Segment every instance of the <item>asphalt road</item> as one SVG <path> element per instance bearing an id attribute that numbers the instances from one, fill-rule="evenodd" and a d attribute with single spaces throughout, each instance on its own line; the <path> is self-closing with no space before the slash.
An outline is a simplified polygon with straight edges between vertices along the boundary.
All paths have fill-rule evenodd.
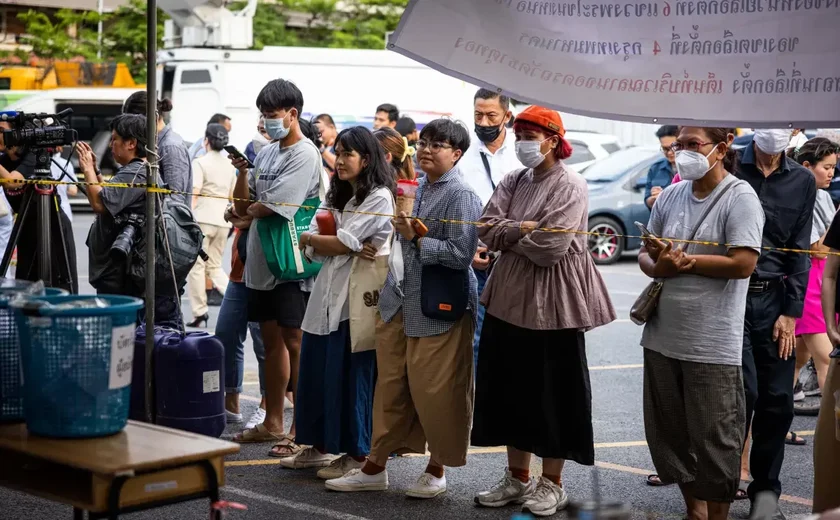
<path id="1" fill-rule="evenodd" d="M 619 316 L 618 321 L 586 334 L 593 394 L 593 417 L 596 447 L 596 469 L 568 463 L 562 479 L 573 501 L 584 501 L 593 498 L 593 481 L 597 478 L 601 498 L 628 502 L 633 508 L 633 518 L 682 518 L 683 508 L 679 492 L 675 487 L 653 488 L 644 485 L 645 476 L 654 470 L 645 442 L 642 412 L 642 351 L 639 345 L 641 329 L 627 319 L 629 307 L 647 282 L 632 259 L 628 258 L 616 265 L 601 269 Z M 419 501 L 406 498 L 404 492 L 424 469 L 427 459 L 423 457 L 400 458 L 389 464 L 390 490 L 384 493 L 355 494 L 347 495 L 325 491 L 314 470 L 284 470 L 267 456 L 269 445 L 244 445 L 240 453 L 228 459 L 223 498 L 248 505 L 248 510 L 230 512 L 228 519 L 300 519 L 376 520 L 385 519 L 509 519 L 517 510 L 513 506 L 496 510 L 475 508 L 472 500 L 475 493 L 491 486 L 499 479 L 506 465 L 503 449 L 473 449 L 465 467 L 447 469 L 449 488 L 445 495 L 430 501 Z M 813 480 L 812 444 L 815 418 L 796 417 L 792 428 L 809 442 L 803 447 L 787 446 L 782 474 L 783 496 L 780 505 L 788 518 L 802 517 L 810 511 Z M 0 489 L 0 520 L 17 520 L 70 518 L 70 508 Z M 193 502 L 159 510 L 125 516 L 131 519 L 156 519 L 202 520 L 208 518 L 205 502 Z M 249 344 L 246 348 L 246 384 L 242 405 L 246 416 L 257 406 L 256 362 Z M 76 215 L 75 228 L 80 278 L 87 292 L 87 255 L 84 241 L 92 216 Z M 738 502 L 732 507 L 731 518 L 747 518 L 748 503 Z M 214 327 L 218 308 L 211 308 L 210 330 Z M 532 473 L 539 470 L 539 461 L 534 461 Z M 528 389 L 523 389 L 522 398 L 527 399 Z M 226 436 L 237 431 L 229 426 Z M 554 518 L 567 518 L 562 512 Z"/>

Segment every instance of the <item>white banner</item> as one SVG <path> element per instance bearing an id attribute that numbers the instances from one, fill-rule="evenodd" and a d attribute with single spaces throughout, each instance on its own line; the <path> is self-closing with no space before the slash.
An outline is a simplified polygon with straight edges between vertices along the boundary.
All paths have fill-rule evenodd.
<path id="1" fill-rule="evenodd" d="M 686 0 L 682 1 L 512 0 L 411 0 L 388 47 L 447 74 L 505 93 L 517 99 L 581 115 L 658 124 L 689 124 L 713 126 L 822 128 L 840 126 L 840 0 Z"/>

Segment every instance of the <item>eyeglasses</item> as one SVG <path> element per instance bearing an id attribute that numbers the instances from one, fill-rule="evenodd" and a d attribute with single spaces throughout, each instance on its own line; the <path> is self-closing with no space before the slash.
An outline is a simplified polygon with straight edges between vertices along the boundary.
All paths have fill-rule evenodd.
<path id="1" fill-rule="evenodd" d="M 685 150 L 689 151 L 696 152 L 702 147 L 707 145 L 716 144 L 711 142 L 707 142 L 691 141 L 693 142 L 687 143 L 674 142 L 670 147 L 673 152 L 677 152 Z"/>
<path id="2" fill-rule="evenodd" d="M 424 140 L 416 141 L 416 148 L 419 152 L 427 148 L 434 154 L 439 153 L 443 148 L 449 149 L 453 148 L 452 146 L 444 143 L 438 142 L 434 142 L 430 143 Z"/>
<path id="3" fill-rule="evenodd" d="M 661 146 L 661 151 L 665 154 L 667 154 L 673 151 L 672 146 L 674 145 L 670 145 L 666 146 Z"/>

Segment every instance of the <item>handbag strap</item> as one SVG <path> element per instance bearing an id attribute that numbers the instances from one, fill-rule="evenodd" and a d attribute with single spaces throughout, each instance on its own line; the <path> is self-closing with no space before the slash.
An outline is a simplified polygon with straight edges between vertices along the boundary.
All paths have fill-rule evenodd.
<path id="1" fill-rule="evenodd" d="M 735 185 L 738 184 L 737 178 L 725 186 L 719 191 L 704 209 L 694 226 L 688 240 L 693 241 L 700 227 L 708 215 L 725 193 Z"/>

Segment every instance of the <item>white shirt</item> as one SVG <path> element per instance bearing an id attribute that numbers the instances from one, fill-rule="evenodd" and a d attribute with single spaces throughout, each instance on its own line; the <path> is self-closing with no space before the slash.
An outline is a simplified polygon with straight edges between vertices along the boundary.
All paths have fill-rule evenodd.
<path id="1" fill-rule="evenodd" d="M 322 264 L 310 296 L 301 329 L 308 333 L 318 335 L 327 335 L 337 330 L 341 322 L 349 319 L 349 286 L 353 256 L 347 255 L 327 257 L 315 255 L 313 247 L 307 246 L 306 256 Z M 390 217 L 345 212 L 351 210 L 390 215 L 394 213 L 394 198 L 387 188 L 381 187 L 369 193 L 361 205 L 357 205 L 355 197 L 346 204 L 344 213 L 333 212 L 336 222 L 337 238 L 352 251 L 357 252 L 362 250 L 364 242 L 369 241 L 378 248 L 377 256 L 390 254 L 389 238 L 393 229 Z M 318 234 L 317 220 L 313 217 L 310 227 L 310 232 Z"/>
<path id="2" fill-rule="evenodd" d="M 511 129 L 505 128 L 506 135 L 503 144 L 494 154 L 489 151 L 484 143 L 480 141 L 474 131 L 471 136 L 471 145 L 459 162 L 458 166 L 466 181 L 480 197 L 483 206 L 489 202 L 495 188 L 508 173 L 525 168 L 516 157 L 515 148 L 515 135 Z M 488 161 L 492 180 L 488 177 L 487 170 L 482 159 L 481 154 L 485 155 Z"/>
<path id="3" fill-rule="evenodd" d="M 54 162 L 50 162 L 51 174 L 54 180 L 60 180 L 64 182 L 76 182 L 75 169 L 71 162 L 67 161 L 66 159 L 62 159 L 61 154 L 55 154 L 52 159 L 59 163 L 57 166 Z M 67 192 L 68 185 L 65 184 L 61 185 L 57 185 L 56 188 L 60 201 L 60 206 L 71 222 L 73 219 L 72 211 Z M 62 180 L 63 172 L 61 168 L 64 168 L 70 176 L 69 179 L 65 176 Z"/>

